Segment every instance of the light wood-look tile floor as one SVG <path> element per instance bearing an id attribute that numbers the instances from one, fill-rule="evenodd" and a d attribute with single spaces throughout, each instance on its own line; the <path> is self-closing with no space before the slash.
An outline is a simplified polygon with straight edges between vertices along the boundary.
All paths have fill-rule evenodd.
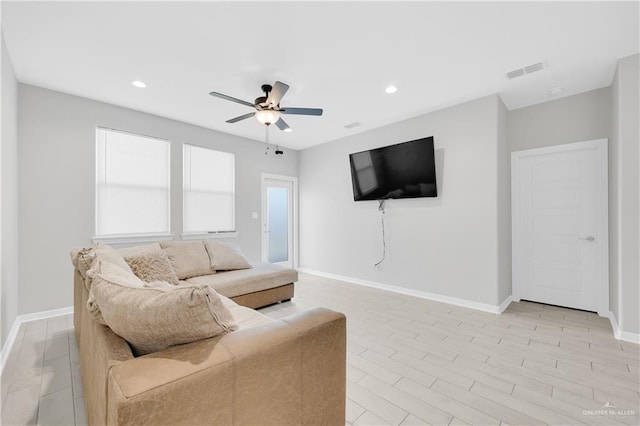
<path id="1" fill-rule="evenodd" d="M 293 301 L 265 308 L 260 311 L 275 318 L 320 306 L 344 312 L 348 317 L 347 423 L 355 425 L 494 424 L 523 425 L 554 424 L 639 425 L 640 421 L 639 345 L 615 340 L 608 320 L 591 313 L 526 302 L 514 303 L 501 316 L 359 286 L 339 281 L 301 274 Z M 26 323 L 21 330 L 2 377 L 2 424 L 86 424 L 86 418 L 71 316 Z"/>

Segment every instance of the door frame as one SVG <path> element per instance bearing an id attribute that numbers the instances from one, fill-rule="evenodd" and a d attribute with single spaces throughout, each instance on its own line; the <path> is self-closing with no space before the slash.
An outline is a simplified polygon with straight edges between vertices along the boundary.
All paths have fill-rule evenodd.
<path id="1" fill-rule="evenodd" d="M 523 273 L 521 263 L 523 246 L 524 242 L 520 234 L 520 217 L 518 185 L 521 175 L 520 160 L 527 158 L 542 155 L 575 151 L 587 149 L 596 149 L 598 156 L 600 173 L 597 179 L 600 187 L 599 207 L 596 234 L 600 243 L 598 253 L 600 260 L 598 280 L 600 287 L 597 291 L 598 296 L 597 313 L 601 316 L 608 317 L 610 308 L 609 293 L 609 230 L 608 207 L 608 139 L 596 139 L 586 141 L 511 152 L 511 197 L 512 219 L 512 292 L 514 301 L 521 301 L 523 281 Z"/>
<path id="2" fill-rule="evenodd" d="M 298 177 L 266 173 L 261 173 L 261 257 L 262 261 L 267 262 L 268 254 L 267 240 L 265 230 L 267 214 L 266 191 L 266 180 L 270 179 L 291 182 L 293 187 L 292 202 L 293 219 L 292 226 L 292 237 L 293 245 L 292 249 L 293 265 L 293 269 L 298 269 Z"/>

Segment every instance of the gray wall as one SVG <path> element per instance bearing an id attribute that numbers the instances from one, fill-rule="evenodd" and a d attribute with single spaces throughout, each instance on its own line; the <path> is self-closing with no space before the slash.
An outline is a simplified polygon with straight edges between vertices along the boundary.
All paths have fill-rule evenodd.
<path id="1" fill-rule="evenodd" d="M 610 88 L 607 87 L 523 108 L 509 111 L 507 121 L 507 137 L 510 151 L 515 151 L 610 137 L 610 115 L 611 101 Z"/>
<path id="2" fill-rule="evenodd" d="M 172 143 L 171 192 L 172 207 L 171 212 L 172 232 L 178 239 L 182 229 L 182 143 L 195 144 L 236 154 L 236 226 L 238 233 L 237 241 L 250 259 L 260 259 L 261 228 L 259 219 L 251 219 L 251 212 L 261 212 L 261 172 L 298 176 L 297 152 L 286 150 L 284 156 L 264 155 L 264 144 L 227 134 L 87 99 L 27 85 L 19 84 L 19 148 L 20 284 L 19 313 L 22 314 L 72 306 L 72 269 L 68 252 L 74 247 L 89 245 L 94 234 L 95 128 L 99 126 L 169 139 Z"/>
<path id="3" fill-rule="evenodd" d="M 498 285 L 505 273 L 498 273 L 498 125 L 499 99 L 494 95 L 460 105 L 413 118 L 299 152 L 300 187 L 300 266 L 308 269 L 492 305 L 500 304 L 510 282 Z M 387 258 L 377 270 L 372 266 L 380 259 L 382 252 L 380 215 L 377 201 L 354 202 L 349 165 L 349 153 L 419 138 L 434 135 L 439 198 L 392 200 L 387 202 L 386 224 Z"/>
<path id="4" fill-rule="evenodd" d="M 613 106 L 611 117 L 613 129 L 611 142 L 613 162 L 616 167 L 613 171 L 616 184 L 612 189 L 614 193 L 610 206 L 612 228 L 616 231 L 615 248 L 611 255 L 612 287 L 611 295 L 617 302 L 613 312 L 622 330 L 627 332 L 640 333 L 640 272 L 639 268 L 640 258 L 640 181 L 639 166 L 640 126 L 639 122 L 640 112 L 639 84 L 638 77 L 640 73 L 640 54 L 620 59 L 617 67 L 612 88 Z"/>
<path id="5" fill-rule="evenodd" d="M 11 61 L 2 35 L 1 39 L 2 61 L 1 101 L 2 111 L 0 160 L 1 174 L 0 203 L 1 207 L 0 234 L 1 238 L 0 259 L 0 273 L 1 293 L 0 312 L 1 334 L 0 346 L 3 346 L 18 313 L 18 168 L 17 105 L 17 83 Z"/>

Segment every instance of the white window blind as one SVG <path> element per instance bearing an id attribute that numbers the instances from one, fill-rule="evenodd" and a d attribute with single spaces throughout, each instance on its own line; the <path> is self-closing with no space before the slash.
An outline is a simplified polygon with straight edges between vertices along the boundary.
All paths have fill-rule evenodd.
<path id="1" fill-rule="evenodd" d="M 183 154 L 183 221 L 183 232 L 188 233 L 219 232 L 226 232 L 235 231 L 235 158 L 233 154 L 185 144 Z"/>
<path id="2" fill-rule="evenodd" d="M 98 128 L 96 150 L 96 236 L 168 234 L 170 230 L 170 145 L 168 141 L 116 131 Z"/>

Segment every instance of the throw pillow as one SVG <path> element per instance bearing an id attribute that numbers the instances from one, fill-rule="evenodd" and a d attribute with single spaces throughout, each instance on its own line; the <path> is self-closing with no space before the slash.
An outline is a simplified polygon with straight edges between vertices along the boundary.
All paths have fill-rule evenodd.
<path id="1" fill-rule="evenodd" d="M 105 276 L 113 283 L 121 286 L 135 288 L 140 288 L 144 287 L 144 282 L 134 275 L 131 271 L 127 271 L 118 266 L 103 260 L 97 260 L 93 265 L 91 269 L 87 271 L 87 277 L 86 281 L 92 282 L 99 273 Z M 100 324 L 107 325 L 103 317 L 99 307 L 94 297 L 93 286 L 90 287 L 87 302 L 87 308 L 92 319 Z"/>
<path id="2" fill-rule="evenodd" d="M 96 261 L 101 260 L 110 263 L 123 269 L 128 272 L 132 272 L 129 266 L 122 255 L 115 249 L 110 246 L 103 244 L 98 244 L 95 249 L 95 257 Z"/>
<path id="3" fill-rule="evenodd" d="M 146 282 L 161 281 L 165 281 L 178 286 L 178 278 L 169 258 L 165 252 L 161 250 L 144 252 L 136 255 L 125 257 L 125 259 L 132 271 L 137 277 Z"/>
<path id="4" fill-rule="evenodd" d="M 202 241 L 165 241 L 160 243 L 161 247 L 165 250 L 177 275 L 178 279 L 183 280 L 191 277 L 211 274 L 215 272 L 211 267 L 209 257 Z"/>
<path id="5" fill-rule="evenodd" d="M 252 268 L 252 266 L 245 257 L 238 246 L 232 243 L 226 243 L 210 240 L 206 240 L 205 243 L 206 248 L 209 255 L 211 268 L 215 270 L 228 270 L 247 269 Z"/>
<path id="6" fill-rule="evenodd" d="M 118 251 L 108 245 L 98 244 L 96 247 L 77 249 L 71 251 L 72 261 L 84 279 L 85 287 L 89 290 L 92 284 L 92 276 L 88 273 L 96 263 L 97 260 L 103 260 L 119 267 L 131 273 L 131 270 L 127 263 Z"/>
<path id="7" fill-rule="evenodd" d="M 117 334 L 129 342 L 136 355 L 141 355 L 162 350 L 168 347 L 213 337 L 237 329 L 235 320 L 216 292 L 207 286 L 173 286 L 163 282 L 143 283 L 134 276 L 126 278 L 110 265 L 100 262 L 94 275 L 91 292 L 104 322 Z"/>

